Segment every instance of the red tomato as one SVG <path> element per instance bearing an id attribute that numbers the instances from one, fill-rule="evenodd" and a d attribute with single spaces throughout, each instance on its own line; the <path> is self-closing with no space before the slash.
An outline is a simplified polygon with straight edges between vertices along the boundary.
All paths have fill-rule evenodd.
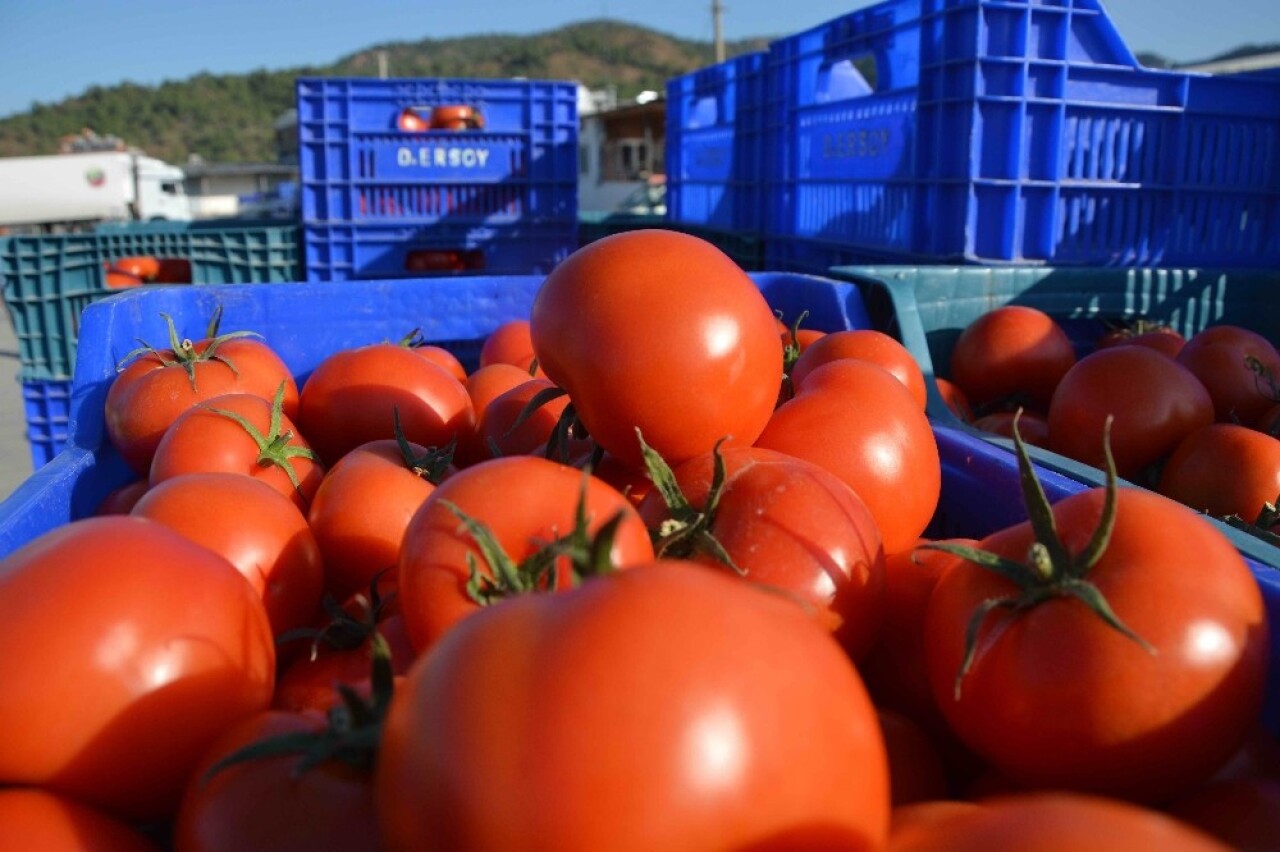
<path id="1" fill-rule="evenodd" d="M 987 800 L 975 809 L 955 809 L 928 824 L 916 827 L 909 836 L 895 837 L 889 848 L 893 852 L 921 852 L 944 849 L 950 852 L 991 852 L 995 850 L 1034 850 L 1038 852 L 1133 852 L 1137 850 L 1160 850 L 1164 852 L 1226 852 L 1227 848 L 1209 835 L 1157 811 L 1118 800 L 1069 793 L 1045 792 L 1015 795 Z"/>
<path id="2" fill-rule="evenodd" d="M 554 268 L 536 295 L 531 315 L 531 335 L 537 358 L 547 377 L 566 390 L 590 437 L 625 464 L 644 469 L 635 430 L 672 465 L 712 450 L 718 441 L 728 438 L 727 447 L 752 445 L 768 421 L 779 395 L 783 368 L 774 314 L 756 284 L 723 252 L 700 238 L 665 229 L 642 229 L 609 236 L 583 246 Z"/>
<path id="3" fill-rule="evenodd" d="M 1007 438 L 1013 439 L 1014 421 L 1016 417 L 1020 437 L 1026 444 L 1044 448 L 1049 448 L 1049 425 L 1045 418 L 1033 412 L 1020 412 L 999 411 L 990 413 L 972 421 L 972 425 L 977 429 Z"/>
<path id="4" fill-rule="evenodd" d="M 201 753 L 227 726 L 269 705 L 273 685 L 275 657 L 269 623 L 258 595 L 226 559 L 156 523 L 139 517 L 111 516 L 71 522 L 37 538 L 0 561 L 0 639 L 24 652 L 7 654 L 0 661 L 0 726 L 5 732 L 5 747 L 0 749 L 0 785 L 36 785 L 127 818 L 159 818 L 171 812 Z"/>
<path id="5" fill-rule="evenodd" d="M 703 566 L 682 562 L 655 562 L 590 580 L 566 594 L 525 596 L 491 607 L 460 624 L 412 668 L 388 713 L 375 780 L 380 822 L 387 845 L 396 850 L 597 850 L 876 849 L 886 841 L 890 800 L 885 753 L 876 717 L 855 670 L 837 644 L 791 602 Z M 494 801 L 503 802 L 501 819 L 494 817 Z"/>
<path id="6" fill-rule="evenodd" d="M 653 483 L 646 473 L 642 473 L 620 462 L 605 452 L 591 470 L 592 474 L 610 485 L 627 497 L 630 502 L 638 508 L 653 489 Z"/>
<path id="7" fill-rule="evenodd" d="M 1099 348 L 1109 345 L 1136 345 L 1150 348 L 1167 356 L 1176 359 L 1186 342 L 1183 336 L 1174 329 L 1166 326 L 1161 326 L 1154 329 L 1138 333 L 1121 334 L 1109 342 L 1099 341 Z"/>
<path id="8" fill-rule="evenodd" d="M 144 283 L 142 279 L 134 275 L 111 269 L 106 272 L 105 277 L 105 284 L 106 288 L 111 290 L 120 289 L 127 289 L 140 286 Z"/>
<path id="9" fill-rule="evenodd" d="M 276 412 L 279 421 L 273 422 L 273 404 L 253 394 L 233 393 L 210 398 L 182 412 L 165 432 L 155 449 L 148 478 L 153 485 L 184 474 L 203 472 L 236 473 L 256 479 L 288 498 L 305 514 L 324 476 L 324 470 L 308 443 L 288 416 Z M 237 417 L 248 423 L 249 429 Z"/>
<path id="10" fill-rule="evenodd" d="M 460 382 L 465 382 L 467 378 L 467 373 L 465 368 L 455 355 L 447 349 L 440 346 L 427 344 L 427 345 L 414 346 L 410 348 L 420 356 L 443 367 Z"/>
<path id="11" fill-rule="evenodd" d="M 1121 488 L 1116 495 L 1115 523 L 1104 551 L 1090 569 L 1079 560 L 1102 517 L 1105 489 L 1097 488 L 1067 497 L 1051 509 L 1070 562 L 1047 555 L 1060 585 L 1045 586 L 1047 597 L 1020 610 L 1001 608 L 988 612 L 975 639 L 971 668 L 961 677 L 968 627 L 980 608 L 1000 599 L 1013 606 L 1021 589 L 998 573 L 961 562 L 942 575 L 929 601 L 925 624 L 928 669 L 935 699 L 957 735 L 1015 784 L 1078 790 L 1155 801 L 1205 780 L 1241 744 L 1258 715 L 1266 673 L 1268 629 L 1258 584 L 1229 540 L 1192 510 L 1143 489 Z M 1021 565 L 1036 538 L 1026 522 L 985 537 L 980 548 Z M 1071 594 L 1069 581 L 1091 583 L 1132 635 L 1126 635 Z"/>
<path id="12" fill-rule="evenodd" d="M 797 385 L 795 397 L 779 407 L 755 444 L 815 462 L 836 474 L 857 493 L 871 511 L 880 530 L 886 554 L 908 548 L 924 530 L 936 510 L 941 484 L 941 469 L 937 445 L 929 421 L 911 393 L 892 374 L 877 365 L 855 359 L 843 359 L 817 367 Z"/>
<path id="13" fill-rule="evenodd" d="M 322 715 L 266 711 L 246 719 L 227 731 L 205 754 L 184 793 L 174 828 L 174 847 L 181 852 L 241 852 L 245 850 L 271 850 L 275 852 L 309 852 L 320 849 L 380 850 L 371 772 L 331 759 L 303 771 L 295 771 L 302 757 L 290 754 L 257 758 L 222 768 L 210 777 L 207 773 L 217 762 L 254 743 L 274 736 L 316 734 L 325 727 Z"/>
<path id="14" fill-rule="evenodd" d="M 491 456 L 479 434 L 479 422 L 483 420 L 483 413 L 491 402 L 500 395 L 528 381 L 531 377 L 528 371 L 512 364 L 499 361 L 482 366 L 469 376 L 465 384 L 475 415 L 475 427 L 460 440 L 457 453 L 459 466 L 465 466 L 486 459 Z"/>
<path id="15" fill-rule="evenodd" d="M 73 800 L 44 790 L 29 788 L 0 789 L 0 849 L 54 852 L 159 852 L 159 848 L 124 822 Z"/>
<path id="16" fill-rule="evenodd" d="M 854 660 L 861 658 L 877 637 L 881 622 L 884 558 L 880 534 L 869 509 L 847 483 L 815 463 L 763 448 L 733 448 L 723 451 L 724 478 L 711 521 L 704 529 L 717 541 L 746 579 L 780 589 L 796 600 L 836 637 Z M 659 489 L 652 490 L 639 509 L 649 528 L 658 536 L 664 524 L 679 522 L 691 527 L 706 512 L 714 478 L 714 460 L 710 454 L 686 461 L 674 471 L 674 482 L 694 514 L 692 519 L 668 508 Z M 688 543 L 696 548 L 688 558 L 731 571 L 718 557 L 698 547 L 696 539 Z M 677 548 L 672 556 L 685 555 Z"/>
<path id="17" fill-rule="evenodd" d="M 1063 378 L 1049 408 L 1049 446 L 1054 451 L 1098 468 L 1104 467 L 1103 437 L 1106 418 L 1114 416 L 1110 440 L 1119 476 L 1133 479 L 1145 468 L 1171 453 L 1186 435 L 1213 421 L 1213 403 L 1204 387 L 1192 373 L 1177 362 L 1142 346 L 1119 346 L 1096 351 L 1085 357 Z"/>
<path id="18" fill-rule="evenodd" d="M 1280 440 L 1247 427 L 1224 423 L 1215 423 L 1192 432 L 1186 436 L 1163 466 L 1158 488 L 1159 492 L 1192 508 L 1217 517 L 1236 515 L 1248 523 L 1256 521 L 1267 503 L 1275 503 L 1280 495 Z"/>
<path id="19" fill-rule="evenodd" d="M 1215 419 L 1219 422 L 1235 422 L 1253 426 L 1273 405 L 1280 401 L 1280 390 L 1273 383 L 1280 378 L 1280 355 L 1273 344 L 1259 334 L 1237 326 L 1223 325 L 1207 328 L 1192 336 L 1177 357 L 1178 362 L 1191 371 L 1204 385 L 1213 401 Z M 1249 366 L 1250 358 L 1257 362 L 1257 370 Z M 1258 370 L 1266 371 L 1261 376 Z"/>
<path id="20" fill-rule="evenodd" d="M 537 395 L 557 389 L 553 383 L 545 379 L 528 379 L 519 385 L 500 394 L 489 403 L 477 418 L 478 460 L 493 457 L 495 452 L 501 456 L 539 454 L 545 451 L 569 402 L 569 397 L 562 395 L 530 411 L 526 411 Z M 593 446 L 590 441 L 575 439 L 571 436 L 563 436 L 551 458 L 560 461 L 575 458 L 591 452 Z"/>
<path id="21" fill-rule="evenodd" d="M 934 379 L 939 393 L 943 401 L 955 416 L 964 422 L 971 422 L 974 418 L 972 407 L 963 391 L 952 382 L 936 375 Z"/>
<path id="22" fill-rule="evenodd" d="M 430 121 L 428 117 L 424 117 L 419 111 L 411 107 L 407 107 L 398 114 L 396 121 L 396 127 L 400 132 L 411 133 L 425 132 L 430 129 Z"/>
<path id="23" fill-rule="evenodd" d="M 190 260 L 182 258 L 161 257 L 159 261 L 159 270 L 155 277 L 155 283 L 191 283 L 193 279 L 192 265 Z"/>
<path id="24" fill-rule="evenodd" d="M 1076 361 L 1074 347 L 1064 331 L 1051 316 L 1035 308 L 1021 305 L 1006 305 L 983 314 L 963 330 L 956 342 L 950 361 L 951 378 L 965 393 L 971 403 L 978 407 L 999 404 L 1010 398 L 1019 398 L 1029 407 L 1044 410 L 1048 405 L 1057 384 Z"/>
<path id="25" fill-rule="evenodd" d="M 268 400 L 273 399 L 280 386 L 284 384 L 283 413 L 291 418 L 297 414 L 298 389 L 287 367 L 275 352 L 259 340 L 242 337 L 203 339 L 194 343 L 178 341 L 174 333 L 175 349 L 152 351 L 133 360 L 116 376 L 107 393 L 104 410 L 106 432 L 110 442 L 135 472 L 144 476 L 148 474 L 155 449 L 165 431 L 182 412 L 209 398 L 232 392 L 250 393 Z"/>
<path id="26" fill-rule="evenodd" d="M 1264 850 L 1280 848 L 1280 781 L 1266 778 L 1251 778 L 1215 782 L 1204 786 L 1173 802 L 1166 809 L 1172 816 L 1209 834 L 1236 850 Z"/>
<path id="27" fill-rule="evenodd" d="M 484 125 L 483 117 L 474 106 L 462 104 L 438 105 L 432 109 L 430 120 L 431 129 L 457 130 L 470 129 L 482 129 Z"/>
<path id="28" fill-rule="evenodd" d="M 909 803 L 945 799 L 948 795 L 948 783 L 939 751 L 923 728 L 907 716 L 878 707 L 877 715 L 885 742 L 889 766 L 892 804 L 894 808 Z"/>
<path id="29" fill-rule="evenodd" d="M 908 349 L 898 341 L 883 332 L 872 330 L 845 330 L 827 334 L 810 345 L 795 363 L 790 374 L 793 382 L 800 383 L 817 366 L 841 358 L 856 358 L 877 364 L 887 370 L 906 386 L 923 411 L 926 403 L 926 388 L 923 373 Z"/>
<path id="30" fill-rule="evenodd" d="M 159 259 L 152 255 L 123 256 L 111 262 L 110 267 L 115 270 L 126 275 L 133 276 L 144 281 L 154 281 L 160 273 L 161 267 Z"/>
<path id="31" fill-rule="evenodd" d="M 434 479 L 442 478 L 447 472 L 416 469 L 405 457 L 397 441 L 384 439 L 365 444 L 350 451 L 325 475 L 310 506 L 308 521 L 323 555 L 325 564 L 325 591 L 339 601 L 367 589 L 378 572 L 395 567 L 404 534 L 413 515 L 435 488 Z M 428 452 L 425 447 L 409 444 L 410 452 L 420 459 Z"/>
<path id="32" fill-rule="evenodd" d="M 529 379 L 535 357 L 531 335 L 530 321 L 526 319 L 514 319 L 502 323 L 485 337 L 479 357 L 479 363 L 481 367 L 499 363 L 514 365 L 522 369 Z"/>
<path id="33" fill-rule="evenodd" d="M 395 414 L 397 409 L 405 438 L 426 447 L 443 447 L 464 434 L 473 427 L 474 415 L 465 387 L 444 368 L 394 343 L 379 343 L 340 351 L 325 358 L 303 384 L 296 423 L 326 464 L 333 465 L 348 451 L 369 441 L 395 437 Z"/>
<path id="34" fill-rule="evenodd" d="M 320 549 L 306 521 L 289 500 L 268 485 L 241 474 L 215 472 L 183 474 L 154 485 L 138 501 L 131 514 L 160 522 L 230 561 L 261 597 L 275 635 L 306 625 L 320 602 L 324 579 L 324 567 Z"/>
<path id="35" fill-rule="evenodd" d="M 931 852 L 942 844 L 943 834 L 939 834 L 938 827 L 947 821 L 979 810 L 983 806 L 974 802 L 944 799 L 911 803 L 893 808 L 891 815 L 891 825 L 888 849 L 894 852 L 916 852 Z"/>
<path id="36" fill-rule="evenodd" d="M 145 478 L 128 483 L 110 491 L 97 507 L 95 511 L 95 515 L 128 514 L 134 505 L 148 487 L 148 482 Z"/>
<path id="37" fill-rule="evenodd" d="M 335 647 L 322 639 L 315 644 L 316 652 L 312 657 L 309 646 L 283 669 L 277 682 L 273 705 L 277 709 L 296 712 L 311 711 L 326 713 L 341 702 L 338 686 L 345 685 L 364 695 L 371 693 L 372 650 L 367 636 L 352 647 Z M 402 614 L 396 613 L 377 620 L 376 628 L 389 647 L 393 676 L 405 675 L 416 657 L 409 641 Z"/>
<path id="38" fill-rule="evenodd" d="M 501 548 L 516 565 L 557 538 L 572 532 L 580 495 L 585 491 L 587 526 L 592 534 L 621 511 L 622 519 L 608 561 L 617 568 L 652 559 L 653 551 L 647 529 L 632 505 L 613 488 L 575 468 L 534 456 L 514 456 L 486 461 L 464 469 L 440 484 L 411 520 L 402 543 L 398 565 L 399 598 L 413 646 L 421 654 L 457 623 L 483 606 L 467 591 L 473 562 L 480 577 L 493 581 L 493 572 L 474 538 L 448 503 L 485 525 Z M 557 559 L 558 572 L 556 588 L 566 588 L 573 582 L 566 558 Z"/>

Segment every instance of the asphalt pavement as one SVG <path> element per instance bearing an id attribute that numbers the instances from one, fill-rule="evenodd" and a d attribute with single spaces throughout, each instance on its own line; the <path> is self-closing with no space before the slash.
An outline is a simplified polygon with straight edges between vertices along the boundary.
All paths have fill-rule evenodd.
<path id="1" fill-rule="evenodd" d="M 26 420 L 21 386 L 18 379 L 20 365 L 17 341 L 7 310 L 0 300 L 0 499 L 5 498 L 33 473 L 30 449 L 26 437 Z"/>

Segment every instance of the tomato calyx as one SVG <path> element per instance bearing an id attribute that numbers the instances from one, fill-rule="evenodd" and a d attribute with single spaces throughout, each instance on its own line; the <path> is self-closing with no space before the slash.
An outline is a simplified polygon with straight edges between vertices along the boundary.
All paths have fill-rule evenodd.
<path id="1" fill-rule="evenodd" d="M 310 639 L 309 660 L 313 662 L 317 659 L 321 646 L 338 651 L 354 650 L 361 647 L 377 634 L 379 622 L 386 613 L 395 597 L 394 591 L 384 596 L 377 585 L 390 568 L 384 568 L 376 573 L 371 580 L 368 594 L 359 594 L 352 599 L 359 614 L 354 613 L 331 595 L 325 595 L 321 604 L 329 620 L 322 628 L 304 627 L 284 632 L 275 640 L 278 646 L 301 639 Z"/>
<path id="2" fill-rule="evenodd" d="M 301 483 L 291 460 L 299 457 L 314 461 L 318 459 L 310 448 L 291 444 L 296 436 L 292 430 L 282 431 L 283 419 L 283 404 L 286 382 L 281 382 L 272 401 L 268 432 L 264 435 L 240 413 L 213 406 L 206 407 L 209 412 L 231 419 L 242 427 L 258 447 L 259 453 L 256 462 L 260 467 L 277 466 L 285 472 L 294 488 L 301 493 Z"/>
<path id="3" fill-rule="evenodd" d="M 212 316 L 204 338 L 206 345 L 197 349 L 197 344 L 188 338 L 180 338 L 171 315 L 164 312 L 160 314 L 167 322 L 170 348 L 163 351 L 139 339 L 140 347 L 129 352 L 117 364 L 116 371 L 121 373 L 134 358 L 148 355 L 154 356 L 162 367 L 180 367 L 186 372 L 193 391 L 197 389 L 195 366 L 202 362 L 215 362 L 224 364 L 238 377 L 238 371 L 233 361 L 217 353 L 221 345 L 229 340 L 248 337 L 262 337 L 254 331 L 231 332 L 226 334 L 217 334 L 221 318 L 220 305 Z"/>
<path id="4" fill-rule="evenodd" d="M 289 733 L 263 739 L 245 746 L 213 764 L 202 777 L 205 784 L 220 772 L 234 765 L 267 758 L 296 755 L 300 758 L 291 771 L 291 776 L 297 778 L 309 771 L 326 763 L 335 761 L 362 772 L 373 772 L 383 725 L 394 691 L 394 676 L 389 645 L 381 634 L 375 631 L 370 636 L 372 667 L 370 696 L 366 699 L 347 683 L 335 686 L 341 699 L 327 714 L 325 727 L 318 730 Z"/>
<path id="5" fill-rule="evenodd" d="M 1088 574 L 1106 552 L 1115 524 L 1117 506 L 1118 478 L 1110 445 L 1111 417 L 1106 420 L 1103 443 L 1107 477 L 1104 501 L 1098 524 L 1083 550 L 1074 555 L 1069 552 L 1058 531 L 1052 510 L 1020 435 L 1017 414 L 1013 423 L 1014 446 L 1017 454 L 1024 500 L 1035 539 L 1022 563 L 977 548 L 949 542 L 937 542 L 921 545 L 919 549 L 936 550 L 957 556 L 981 568 L 995 572 L 1018 587 L 1017 593 L 987 599 L 974 611 L 966 628 L 963 658 L 954 682 L 954 697 L 959 700 L 963 679 L 976 660 L 978 635 L 988 616 L 996 610 L 1004 610 L 1014 617 L 1050 600 L 1066 597 L 1078 599 L 1108 625 L 1154 656 L 1156 649 L 1126 625 L 1112 609 L 1101 591 L 1088 578 Z"/>
<path id="6" fill-rule="evenodd" d="M 789 379 L 792 368 L 802 353 L 799 341 L 799 331 L 802 324 L 809 317 L 809 311 L 804 309 L 788 327 L 787 340 L 784 346 L 784 382 L 789 383 Z M 783 321 L 783 313 L 776 309 L 775 314 L 780 322 Z"/>
<path id="7" fill-rule="evenodd" d="M 437 485 L 442 481 L 453 461 L 456 450 L 457 441 L 456 434 L 444 447 L 428 447 L 422 454 L 418 454 L 405 435 L 397 406 L 393 410 L 393 422 L 394 434 L 405 466 L 417 476 Z"/>
<path id="8" fill-rule="evenodd" d="M 545 458 L 564 464 L 569 464 L 573 461 L 570 455 L 572 442 L 586 440 L 590 438 L 585 426 L 577 415 L 573 403 L 569 402 L 559 416 L 546 443 Z M 563 388 L 552 386 L 539 391 L 529 399 L 505 434 L 509 436 L 540 408 L 554 400 L 567 395 Z M 591 455 L 592 464 L 597 463 L 603 451 L 597 445 Z M 501 455 L 501 451 L 491 440 L 489 448 L 494 457 Z M 537 372 L 536 358 L 529 368 L 531 376 Z"/>
<path id="9" fill-rule="evenodd" d="M 666 505 L 669 517 L 651 532 L 656 556 L 670 558 L 687 558 L 700 553 L 706 553 L 742 577 L 747 573 L 737 565 L 712 531 L 718 506 L 724 489 L 726 474 L 725 464 L 720 449 L 726 438 L 719 439 L 713 448 L 713 474 L 704 509 L 695 509 L 680 488 L 673 470 L 661 455 L 644 441 L 641 430 L 637 428 L 636 433 L 649 477 Z"/>
<path id="10" fill-rule="evenodd" d="M 487 573 L 480 570 L 480 561 L 473 552 L 466 554 L 469 574 L 466 586 L 467 596 L 478 605 L 487 606 L 512 596 L 556 589 L 559 585 L 560 559 L 568 559 L 571 583 L 576 586 L 585 578 L 604 575 L 615 570 L 610 558 L 617 531 L 625 516 L 620 509 L 593 534 L 589 530 L 589 519 L 586 510 L 586 486 L 590 473 L 584 472 L 572 530 L 540 547 L 518 563 L 506 552 L 487 525 L 467 513 L 451 501 L 441 500 L 441 504 L 459 519 L 463 528 L 475 543 L 488 569 Z"/>
<path id="11" fill-rule="evenodd" d="M 1280 403 L 1280 390 L 1272 369 L 1255 356 L 1247 355 L 1244 359 L 1245 365 L 1255 376 L 1255 386 L 1260 394 L 1275 403 Z"/>

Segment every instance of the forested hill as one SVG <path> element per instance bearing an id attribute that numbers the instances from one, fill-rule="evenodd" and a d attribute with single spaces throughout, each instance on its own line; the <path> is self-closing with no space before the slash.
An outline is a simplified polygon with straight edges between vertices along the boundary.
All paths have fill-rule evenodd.
<path id="1" fill-rule="evenodd" d="M 81 95 L 55 104 L 38 104 L 29 112 L 0 120 L 0 156 L 57 153 L 59 138 L 90 127 L 100 135 L 113 135 L 171 162 L 182 163 L 194 152 L 210 162 L 274 161 L 273 121 L 294 104 L 294 80 L 298 75 L 341 76 L 377 76 L 379 50 L 385 51 L 390 75 L 400 77 L 449 77 L 561 79 L 578 81 L 592 88 L 614 86 L 623 99 L 646 89 L 664 91 L 666 80 L 714 62 L 712 44 L 685 40 L 633 25 L 601 20 L 582 23 L 530 36 L 489 35 L 375 45 L 329 65 L 225 75 L 204 74 L 151 87 L 132 84 L 90 88 Z M 726 43 L 728 56 L 766 49 L 769 37 Z"/>

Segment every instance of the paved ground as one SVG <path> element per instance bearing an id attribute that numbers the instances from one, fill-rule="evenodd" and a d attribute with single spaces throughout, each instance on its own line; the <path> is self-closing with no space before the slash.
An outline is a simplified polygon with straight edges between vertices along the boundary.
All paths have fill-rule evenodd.
<path id="1" fill-rule="evenodd" d="M 25 414 L 21 388 L 17 378 L 19 367 L 18 347 L 12 324 L 2 301 L 0 301 L 0 499 L 6 497 L 32 473 L 31 455 L 25 435 Z"/>

